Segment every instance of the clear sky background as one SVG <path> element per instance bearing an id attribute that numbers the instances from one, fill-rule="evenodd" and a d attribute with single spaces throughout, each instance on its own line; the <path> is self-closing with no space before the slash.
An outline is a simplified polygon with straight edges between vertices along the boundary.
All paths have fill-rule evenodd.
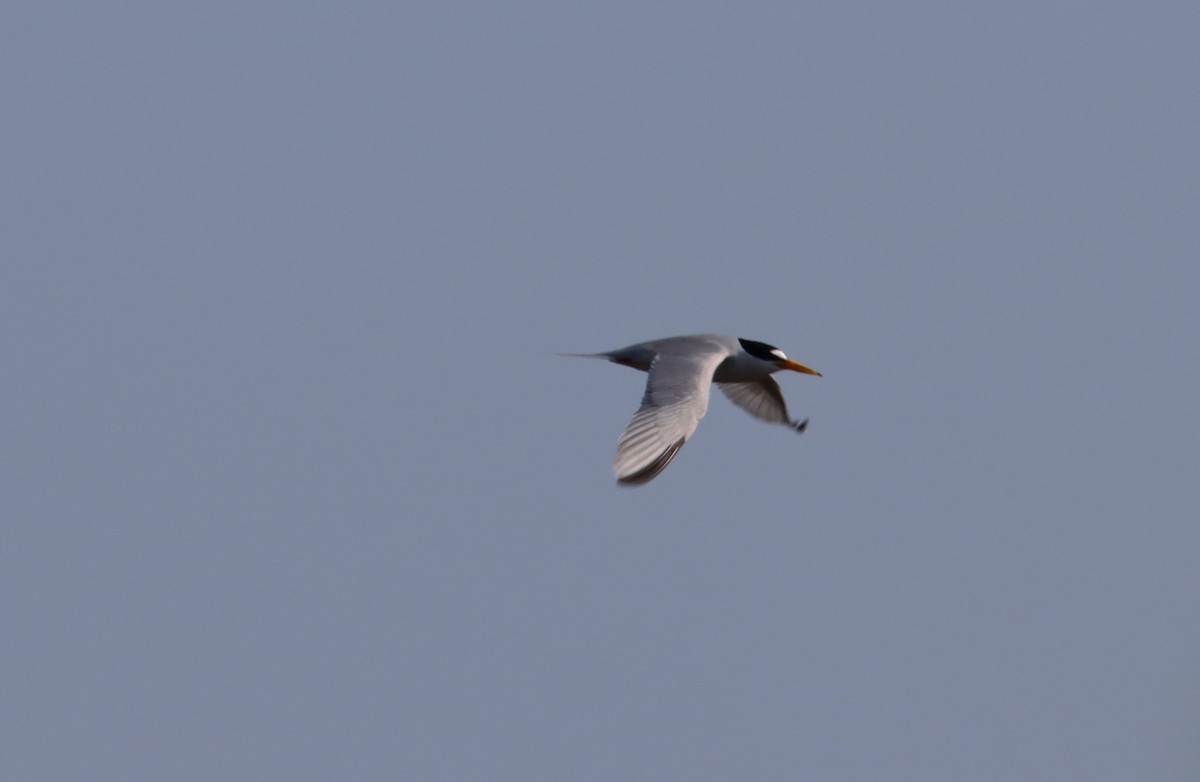
<path id="1" fill-rule="evenodd" d="M 2 128 L 0 531 L 0 777 L 6 780 L 1088 780 L 1200 779 L 1200 77 L 1196 2 L 605 3 L 16 3 L 0 25 Z M 696 435 L 662 477 L 637 490 L 616 488 L 609 470 L 617 436 L 639 402 L 645 377 L 620 367 L 552 355 L 709 330 L 771 342 L 826 375 L 780 377 L 794 415 L 813 419 L 803 437 L 755 421 L 717 395 Z"/>

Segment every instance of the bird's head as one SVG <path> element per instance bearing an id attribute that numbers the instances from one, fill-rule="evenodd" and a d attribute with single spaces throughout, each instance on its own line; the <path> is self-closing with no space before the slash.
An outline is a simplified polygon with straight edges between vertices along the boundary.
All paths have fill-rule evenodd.
<path id="1" fill-rule="evenodd" d="M 804 365 L 790 359 L 780 349 L 765 343 L 739 338 L 739 342 L 746 353 L 758 360 L 772 364 L 778 369 L 785 369 L 821 377 L 821 373 Z"/>

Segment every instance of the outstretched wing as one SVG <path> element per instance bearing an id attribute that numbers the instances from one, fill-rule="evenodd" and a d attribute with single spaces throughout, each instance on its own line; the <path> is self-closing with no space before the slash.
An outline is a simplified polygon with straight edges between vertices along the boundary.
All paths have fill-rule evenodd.
<path id="1" fill-rule="evenodd" d="M 779 385 L 770 375 L 755 381 L 732 383 L 717 383 L 720 390 L 736 405 L 758 418 L 769 422 L 784 424 L 799 432 L 803 432 L 809 420 L 799 421 L 791 420 Z"/>
<path id="2" fill-rule="evenodd" d="M 718 364 L 728 356 L 724 351 L 712 350 L 679 355 L 659 354 L 652 363 L 642 403 L 619 439 L 614 468 L 618 482 L 625 485 L 640 485 L 656 477 L 670 462 L 693 432 L 706 411 L 713 374 Z"/>

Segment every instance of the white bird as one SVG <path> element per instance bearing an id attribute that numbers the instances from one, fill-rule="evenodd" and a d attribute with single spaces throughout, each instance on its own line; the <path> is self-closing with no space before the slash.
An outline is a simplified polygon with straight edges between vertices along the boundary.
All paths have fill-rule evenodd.
<path id="1" fill-rule="evenodd" d="M 650 373 L 641 405 L 620 437 L 613 469 L 619 484 L 633 486 L 649 482 L 667 466 L 694 431 L 707 409 L 710 386 L 713 382 L 735 404 L 761 420 L 787 425 L 797 432 L 804 432 L 809 420 L 790 420 L 780 387 L 770 374 L 785 369 L 820 377 L 820 373 L 788 358 L 780 349 L 766 343 L 715 334 L 699 334 L 653 340 L 602 353 L 565 355 L 604 359 Z"/>

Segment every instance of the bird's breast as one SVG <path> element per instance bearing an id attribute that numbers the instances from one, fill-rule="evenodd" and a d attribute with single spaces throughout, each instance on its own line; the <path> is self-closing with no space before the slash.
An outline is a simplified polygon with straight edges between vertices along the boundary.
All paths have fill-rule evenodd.
<path id="1" fill-rule="evenodd" d="M 722 383 L 747 382 L 758 380 L 771 374 L 771 368 L 762 362 L 755 361 L 751 362 L 739 360 L 739 355 L 727 359 L 719 364 L 713 375 L 713 382 Z"/>

